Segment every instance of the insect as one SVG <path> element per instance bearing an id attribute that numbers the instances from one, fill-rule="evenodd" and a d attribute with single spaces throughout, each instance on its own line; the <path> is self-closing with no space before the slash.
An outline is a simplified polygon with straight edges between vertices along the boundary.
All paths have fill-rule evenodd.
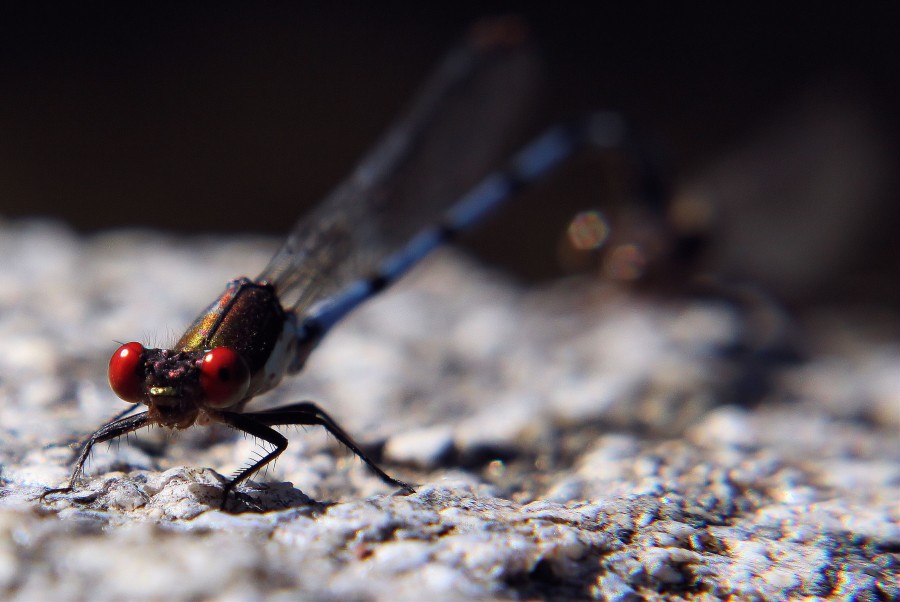
<path id="1" fill-rule="evenodd" d="M 406 113 L 340 187 L 296 227 L 262 273 L 255 279 L 239 278 L 228 284 L 224 293 L 203 311 L 171 349 L 147 348 L 135 341 L 124 344 L 112 355 L 107 373 L 112 390 L 123 400 L 147 409 L 131 416 L 126 412 L 97 430 L 83 444 L 67 486 L 43 494 L 71 492 L 82 477 L 85 463 L 95 445 L 151 425 L 179 429 L 218 422 L 268 442 L 272 450 L 236 473 L 224 487 L 222 507 L 236 486 L 279 456 L 289 441 L 272 427 L 291 425 L 321 425 L 364 462 L 384 483 L 413 494 L 414 487 L 389 475 L 315 402 L 304 401 L 262 411 L 244 411 L 249 401 L 277 386 L 284 376 L 301 371 L 309 355 L 331 328 L 361 303 L 401 277 L 425 255 L 475 223 L 525 185 L 540 178 L 585 143 L 617 149 L 626 137 L 622 121 L 614 114 L 598 113 L 576 124 L 552 128 L 514 156 L 505 169 L 486 175 L 504 151 L 505 139 L 523 113 L 534 81 L 534 61 L 522 23 L 505 17 L 476 25 L 463 44 L 445 58 Z"/>

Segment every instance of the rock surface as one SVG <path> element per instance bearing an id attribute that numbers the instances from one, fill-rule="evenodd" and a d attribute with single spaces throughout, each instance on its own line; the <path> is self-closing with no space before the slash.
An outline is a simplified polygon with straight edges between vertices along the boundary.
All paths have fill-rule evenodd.
<path id="1" fill-rule="evenodd" d="M 393 290 L 367 304 L 331 333 L 301 374 L 255 404 L 262 406 L 304 399 L 316 399 L 397 477 L 418 485 L 415 495 L 396 495 L 317 429 L 287 429 L 290 446 L 274 466 L 245 486 L 224 512 L 219 509 L 223 479 L 260 449 L 259 443 L 216 428 L 197 428 L 171 437 L 155 428 L 94 453 L 83 485 L 73 493 L 38 499 L 43 490 L 63 483 L 71 468 L 70 441 L 91 432 L 123 407 L 104 383 L 106 362 L 119 341 L 170 342 L 233 276 L 256 274 L 274 248 L 270 240 L 173 239 L 152 233 L 115 233 L 84 239 L 50 223 L 0 224 L 0 599 L 430 599 L 778 599 L 816 597 L 893 600 L 900 596 L 900 350 L 895 331 L 858 329 L 842 314 L 824 313 L 808 324 L 806 356 L 799 364 L 767 363 L 741 349 L 742 314 L 723 302 L 637 298 L 587 281 L 525 291 L 447 251 L 439 253 Z"/>

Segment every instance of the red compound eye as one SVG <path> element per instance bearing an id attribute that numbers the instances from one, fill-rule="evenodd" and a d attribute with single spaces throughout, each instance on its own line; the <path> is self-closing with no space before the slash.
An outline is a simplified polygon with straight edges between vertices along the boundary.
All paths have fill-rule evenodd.
<path id="1" fill-rule="evenodd" d="M 108 370 L 108 379 L 111 387 L 118 397 L 130 403 L 139 403 L 142 399 L 141 385 L 142 379 L 139 371 L 144 351 L 144 346 L 137 342 L 131 342 L 121 346 L 113 355 L 110 360 Z"/>
<path id="2" fill-rule="evenodd" d="M 227 408 L 241 401 L 246 393 L 250 382 L 250 374 L 245 362 L 234 350 L 228 347 L 217 347 L 208 352 L 204 357 L 201 366 L 200 384 L 204 392 L 207 405 L 216 408 Z"/>

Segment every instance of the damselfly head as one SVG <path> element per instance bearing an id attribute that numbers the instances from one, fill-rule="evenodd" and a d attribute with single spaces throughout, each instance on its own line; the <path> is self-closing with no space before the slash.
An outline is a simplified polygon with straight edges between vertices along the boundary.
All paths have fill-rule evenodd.
<path id="1" fill-rule="evenodd" d="M 111 388 L 122 399 L 130 403 L 143 403 L 149 406 L 172 407 L 188 404 L 215 409 L 229 408 L 240 402 L 246 396 L 251 378 L 249 369 L 243 358 L 232 348 L 223 346 L 206 351 L 175 351 L 163 349 L 147 349 L 139 342 L 131 342 L 123 345 L 114 353 L 109 363 L 108 376 Z"/>

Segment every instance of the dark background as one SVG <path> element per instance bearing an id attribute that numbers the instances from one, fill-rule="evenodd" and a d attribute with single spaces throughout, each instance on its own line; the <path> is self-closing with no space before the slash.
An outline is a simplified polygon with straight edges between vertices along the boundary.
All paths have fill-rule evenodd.
<path id="1" fill-rule="evenodd" d="M 771 124 L 792 120 L 786 106 L 802 106 L 809 97 L 837 94 L 875 121 L 871 129 L 882 135 L 872 146 L 891 168 L 878 171 L 878 199 L 859 208 L 876 216 L 860 222 L 860 235 L 842 242 L 856 259 L 836 267 L 830 280 L 864 265 L 886 278 L 895 276 L 897 196 L 894 179 L 884 176 L 895 172 L 898 95 L 898 17 L 892 3 L 845 6 L 810 3 L 749 4 L 695 7 L 667 4 L 554 8 L 547 4 L 345 2 L 325 9 L 294 3 L 88 4 L 74 8 L 39 2 L 17 11 L 3 9 L 0 42 L 0 216 L 56 216 L 82 231 L 139 225 L 185 232 L 284 232 L 303 210 L 334 187 L 404 105 L 428 71 L 476 18 L 511 11 L 526 17 L 546 59 L 547 85 L 535 127 L 593 108 L 618 108 L 663 143 L 675 187 L 697 178 Z M 525 238 L 548 222 L 541 217 L 494 233 L 493 241 Z M 545 276 L 544 263 L 534 258 L 521 271 L 527 275 Z M 816 220 L 815 212 L 793 217 L 803 227 Z M 560 207 L 562 224 L 570 207 Z"/>

